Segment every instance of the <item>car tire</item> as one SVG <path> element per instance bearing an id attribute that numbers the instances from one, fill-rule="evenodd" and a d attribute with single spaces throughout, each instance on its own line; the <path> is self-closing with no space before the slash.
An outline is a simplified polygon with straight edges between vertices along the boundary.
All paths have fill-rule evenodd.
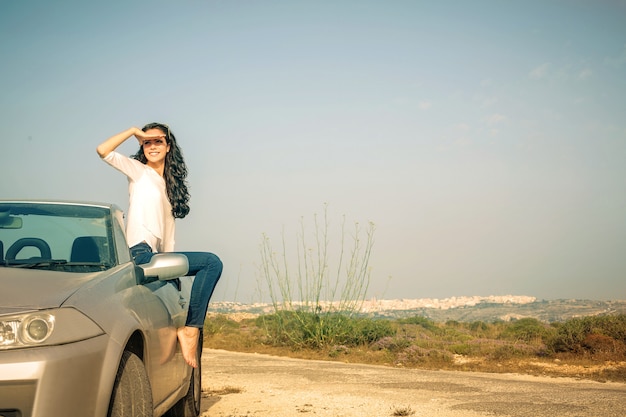
<path id="1" fill-rule="evenodd" d="M 167 417 L 197 417 L 200 413 L 201 400 L 202 394 L 201 373 L 201 360 L 203 345 L 203 334 L 201 330 L 199 337 L 197 353 L 197 368 L 194 368 L 192 372 L 189 388 L 186 395 L 177 402 L 166 414 Z"/>
<path id="2" fill-rule="evenodd" d="M 117 373 L 110 403 L 108 417 L 149 417 L 153 416 L 153 407 L 151 390 L 150 385 L 144 365 L 137 355 L 124 350 Z"/>

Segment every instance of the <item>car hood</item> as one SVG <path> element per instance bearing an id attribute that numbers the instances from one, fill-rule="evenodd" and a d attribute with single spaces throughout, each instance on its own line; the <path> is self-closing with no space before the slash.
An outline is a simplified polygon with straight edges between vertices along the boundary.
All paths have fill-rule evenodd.
<path id="1" fill-rule="evenodd" d="M 63 302 L 85 283 L 90 281 L 100 274 L 99 272 L 91 273 L 73 273 L 2 267 L 0 271 L 0 314 L 16 313 L 21 311 L 53 308 L 61 306 Z"/>

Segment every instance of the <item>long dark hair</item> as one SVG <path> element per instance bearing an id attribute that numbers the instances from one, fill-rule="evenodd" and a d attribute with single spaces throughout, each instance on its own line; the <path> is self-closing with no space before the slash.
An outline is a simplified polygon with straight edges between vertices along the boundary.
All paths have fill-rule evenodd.
<path id="1" fill-rule="evenodd" d="M 166 124 L 158 123 L 150 123 L 141 128 L 144 132 L 150 129 L 160 129 L 165 135 L 165 140 L 170 146 L 170 150 L 166 155 L 165 161 L 164 176 L 168 198 L 172 207 L 172 214 L 174 218 L 183 218 L 190 212 L 189 202 L 190 196 L 188 189 L 186 178 L 188 173 L 181 149 L 177 144 L 176 140 L 174 135 Z M 141 146 L 139 151 L 131 157 L 145 164 L 148 162 Z"/>

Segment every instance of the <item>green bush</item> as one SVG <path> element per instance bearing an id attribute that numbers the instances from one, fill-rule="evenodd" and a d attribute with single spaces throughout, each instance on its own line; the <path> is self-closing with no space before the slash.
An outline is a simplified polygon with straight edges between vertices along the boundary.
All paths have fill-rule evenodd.
<path id="1" fill-rule="evenodd" d="M 467 344 L 463 343 L 465 344 L 457 344 L 449 346 L 448 350 L 454 354 L 463 355 L 467 355 L 472 354 L 474 350 L 471 345 Z"/>
<path id="2" fill-rule="evenodd" d="M 239 323 L 226 317 L 226 316 L 222 314 L 218 314 L 205 321 L 203 329 L 204 336 L 211 336 L 225 331 L 238 329 L 241 325 Z"/>
<path id="3" fill-rule="evenodd" d="M 471 331 L 478 332 L 483 332 L 487 331 L 489 327 L 488 324 L 482 321 L 476 321 L 469 323 L 469 328 Z"/>
<path id="4" fill-rule="evenodd" d="M 388 336 L 382 338 L 375 342 L 370 345 L 373 350 L 386 350 L 392 352 L 397 352 L 407 348 L 412 344 L 410 340 L 405 337 L 392 336 Z"/>
<path id="5" fill-rule="evenodd" d="M 319 348 L 336 345 L 355 346 L 370 344 L 385 337 L 396 334 L 390 322 L 386 320 L 375 320 L 367 318 L 357 318 L 337 313 L 317 314 L 304 311 L 279 311 L 269 315 L 260 316 L 257 320 L 257 324 L 265 329 L 268 340 L 272 345 L 289 346 L 296 348 Z"/>
<path id="6" fill-rule="evenodd" d="M 474 337 L 464 332 L 458 330 L 455 328 L 446 327 L 439 329 L 435 334 L 444 341 L 449 342 L 466 342 L 473 339 Z"/>
<path id="7" fill-rule="evenodd" d="M 527 342 L 527 343 L 545 340 L 550 334 L 550 327 L 536 319 L 532 318 L 523 318 L 513 322 L 508 326 L 505 329 L 502 334 L 503 338 L 511 340 Z"/>
<path id="8" fill-rule="evenodd" d="M 412 324 L 420 326 L 427 330 L 437 333 L 439 329 L 434 321 L 421 316 L 414 316 L 406 318 L 399 320 L 399 323 L 406 324 Z"/>
<path id="9" fill-rule="evenodd" d="M 507 360 L 517 358 L 525 357 L 530 355 L 530 352 L 526 349 L 521 348 L 516 346 L 509 345 L 505 345 L 496 348 L 489 356 L 492 360 Z"/>
<path id="10" fill-rule="evenodd" d="M 446 327 L 457 328 L 463 327 L 462 323 L 456 320 L 448 320 L 444 323 Z"/>
<path id="11" fill-rule="evenodd" d="M 370 344 L 376 342 L 384 337 L 393 336 L 396 332 L 388 320 L 376 320 L 365 318 L 353 318 L 349 320 L 353 323 L 352 335 L 348 341 L 353 345 Z"/>
<path id="12" fill-rule="evenodd" d="M 592 335 L 602 335 L 604 340 L 609 338 L 621 343 L 626 343 L 626 314 L 616 315 L 596 316 L 577 318 L 571 319 L 557 327 L 554 335 L 550 340 L 548 344 L 551 349 L 556 352 L 568 352 L 579 353 L 589 351 L 589 344 L 585 342 Z"/>

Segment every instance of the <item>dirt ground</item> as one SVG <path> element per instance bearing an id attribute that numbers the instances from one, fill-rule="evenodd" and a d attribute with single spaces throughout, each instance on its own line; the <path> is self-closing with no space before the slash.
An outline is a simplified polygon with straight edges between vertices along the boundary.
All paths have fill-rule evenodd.
<path id="1" fill-rule="evenodd" d="M 622 417 L 626 415 L 626 384 L 593 382 L 564 378 L 537 377 L 524 375 L 444 371 L 429 371 L 299 359 L 205 349 L 202 356 L 203 382 L 202 417 L 250 417 L 254 416 L 289 417 L 297 416 L 376 417 L 394 416 L 451 417 L 503 416 L 514 417 Z"/>

